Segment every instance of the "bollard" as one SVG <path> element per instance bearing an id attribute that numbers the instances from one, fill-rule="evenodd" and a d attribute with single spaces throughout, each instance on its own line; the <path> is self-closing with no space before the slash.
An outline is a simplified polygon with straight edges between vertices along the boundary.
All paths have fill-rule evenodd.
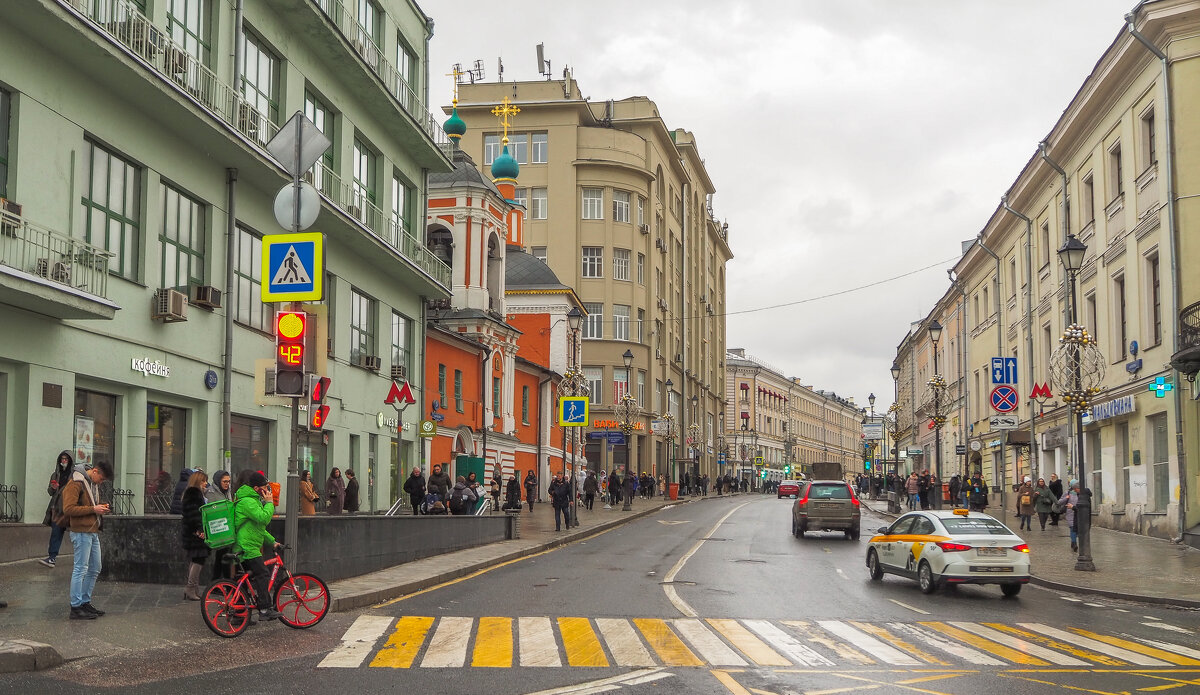
<path id="1" fill-rule="evenodd" d="M 1074 508 L 1076 529 L 1078 544 L 1077 559 L 1074 569 L 1078 571 L 1096 571 L 1090 549 L 1090 537 L 1092 494 L 1090 489 L 1081 487 L 1078 496 L 1078 501 Z"/>

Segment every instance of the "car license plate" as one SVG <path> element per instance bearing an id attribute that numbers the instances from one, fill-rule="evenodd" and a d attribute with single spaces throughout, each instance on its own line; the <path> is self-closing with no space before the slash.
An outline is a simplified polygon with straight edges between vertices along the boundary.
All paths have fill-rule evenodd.
<path id="1" fill-rule="evenodd" d="M 970 566 L 970 571 L 973 572 L 1000 573 L 1009 573 L 1013 572 L 1013 568 L 1010 566 L 997 567 L 987 566 Z"/>
<path id="2" fill-rule="evenodd" d="M 976 548 L 977 552 L 977 556 L 984 557 L 1004 557 L 1008 554 L 1005 548 Z"/>

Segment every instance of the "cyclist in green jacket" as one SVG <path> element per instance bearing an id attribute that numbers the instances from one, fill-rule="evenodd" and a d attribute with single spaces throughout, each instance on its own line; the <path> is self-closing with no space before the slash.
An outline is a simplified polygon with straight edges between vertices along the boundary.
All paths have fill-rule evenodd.
<path id="1" fill-rule="evenodd" d="M 249 573 L 256 594 L 260 620 L 275 620 L 281 615 L 273 607 L 268 591 L 269 573 L 263 558 L 263 544 L 269 542 L 274 550 L 282 546 L 266 529 L 276 509 L 272 501 L 272 491 L 266 478 L 261 472 L 255 472 L 249 478 L 248 482 L 237 490 L 234 497 L 233 519 L 236 533 L 236 545 L 242 556 L 242 566 Z"/>

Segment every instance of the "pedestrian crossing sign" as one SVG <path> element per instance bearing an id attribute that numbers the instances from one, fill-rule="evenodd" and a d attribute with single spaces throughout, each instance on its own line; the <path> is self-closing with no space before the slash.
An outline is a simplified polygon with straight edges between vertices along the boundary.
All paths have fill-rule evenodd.
<path id="1" fill-rule="evenodd" d="M 559 426 L 567 426 L 582 427 L 588 424 L 589 401 L 588 397 L 562 397 L 559 401 Z"/>
<path id="2" fill-rule="evenodd" d="M 262 271 L 261 300 L 265 302 L 288 301 L 319 301 L 323 299 L 324 258 L 323 247 L 324 236 L 321 232 L 272 235 L 264 236 L 262 240 Z"/>

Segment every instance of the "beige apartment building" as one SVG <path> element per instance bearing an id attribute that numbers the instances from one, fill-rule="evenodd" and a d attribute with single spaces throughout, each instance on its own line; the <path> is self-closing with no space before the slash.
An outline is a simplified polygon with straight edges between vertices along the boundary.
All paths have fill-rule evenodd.
<path id="1" fill-rule="evenodd" d="M 715 218 L 711 204 L 715 189 L 691 132 L 669 128 L 653 102 L 643 96 L 604 102 L 589 102 L 572 77 L 561 80 L 460 84 L 457 111 L 468 127 L 459 144 L 485 168 L 503 151 L 502 130 L 492 110 L 506 100 L 521 111 L 511 117 L 508 148 L 521 167 L 516 199 L 527 208 L 525 237 L 531 253 L 547 262 L 564 284 L 574 288 L 588 311 L 581 332 L 583 369 L 591 387 L 591 410 L 587 456 L 590 467 L 616 468 L 625 465 L 625 446 L 605 446 L 602 432 L 617 430 L 612 406 L 630 388 L 644 411 L 632 436 L 630 454 L 637 469 L 678 478 L 687 470 L 717 474 L 716 444 L 724 397 L 726 263 L 732 258 L 727 226 Z M 654 414 L 673 413 L 679 435 L 672 441 L 650 434 Z M 628 350 L 633 356 L 628 369 L 623 358 Z"/>
<path id="2" fill-rule="evenodd" d="M 811 464 L 815 462 L 836 462 L 842 464 L 844 473 L 851 475 L 862 470 L 863 409 L 856 405 L 853 398 L 846 398 L 802 384 L 798 378 L 785 376 L 783 372 L 740 348 L 729 349 L 725 357 L 727 407 L 724 413 L 724 436 L 722 450 L 727 452 L 728 472 L 738 477 L 760 479 L 765 468 L 768 479 L 777 480 L 804 474 L 811 477 Z"/>
<path id="3" fill-rule="evenodd" d="M 1097 524 L 1130 532 L 1196 541 L 1190 531 L 1198 524 L 1197 412 L 1193 379 L 1200 366 L 1196 324 L 1200 285 L 1197 217 L 1200 212 L 1200 160 L 1192 132 L 1200 104 L 1200 1 L 1161 0 L 1140 4 L 1124 25 L 1114 16 L 1116 36 L 1040 146 L 1031 147 L 1031 157 L 955 267 L 956 283 L 908 339 L 918 351 L 927 325 L 935 319 L 944 324 L 953 294 L 965 303 L 966 356 L 961 363 L 946 362 L 945 378 L 965 384 L 966 434 L 973 466 L 981 468 L 990 482 L 1007 490 L 1025 475 L 1078 477 L 1071 415 L 1049 370 L 1070 315 L 1068 275 L 1057 253 L 1071 234 L 1087 247 L 1076 285 L 1076 316 L 1096 340 L 1105 364 L 1099 392 L 1083 422 L 1084 483 L 1093 490 Z M 1019 423 L 1015 429 L 991 427 L 992 357 L 1018 358 Z M 1033 385 L 1047 383 L 1054 395 L 1033 400 Z"/>

